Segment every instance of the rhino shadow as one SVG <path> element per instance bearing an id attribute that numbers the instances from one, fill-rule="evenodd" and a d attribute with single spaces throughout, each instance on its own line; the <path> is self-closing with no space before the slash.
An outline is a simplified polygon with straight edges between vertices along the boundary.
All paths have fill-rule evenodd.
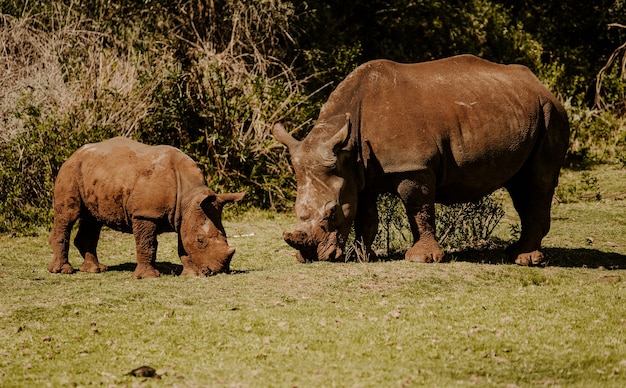
<path id="1" fill-rule="evenodd" d="M 183 266 L 180 264 L 171 263 L 167 262 L 158 262 L 153 265 L 162 275 L 167 275 L 180 276 L 183 270 Z M 110 266 L 109 265 L 107 271 L 128 272 L 133 272 L 138 264 L 131 262 Z M 227 274 L 244 274 L 249 272 L 249 270 L 230 270 Z"/>
<path id="2" fill-rule="evenodd" d="M 153 265 L 162 275 L 175 275 L 177 276 L 181 274 L 183 270 L 183 265 L 166 262 L 158 262 Z M 107 271 L 128 272 L 133 272 L 137 265 L 137 263 L 129 262 L 111 266 L 108 266 Z"/>
<path id="3" fill-rule="evenodd" d="M 542 248 L 546 258 L 546 266 L 569 268 L 583 268 L 626 269 L 626 256 L 618 253 L 601 251 L 597 249 L 585 248 Z M 514 265 L 505 252 L 503 247 L 478 250 L 476 249 L 470 249 L 452 252 L 446 252 L 442 263 L 447 263 L 456 261 L 483 264 L 501 265 L 506 264 Z M 383 262 L 404 260 L 404 251 L 395 251 L 388 254 L 382 254 L 372 261 L 379 262 Z M 357 261 L 354 257 L 350 257 L 348 261 Z"/>
<path id="4" fill-rule="evenodd" d="M 543 248 L 546 265 L 551 267 L 578 268 L 584 267 L 589 268 L 622 269 L 626 269 L 626 255 L 612 252 L 604 252 L 597 249 L 587 248 Z M 444 260 L 445 262 L 456 261 L 489 264 L 513 264 L 508 258 L 503 248 L 495 248 L 497 249 L 477 250 L 467 250 L 447 254 Z"/>

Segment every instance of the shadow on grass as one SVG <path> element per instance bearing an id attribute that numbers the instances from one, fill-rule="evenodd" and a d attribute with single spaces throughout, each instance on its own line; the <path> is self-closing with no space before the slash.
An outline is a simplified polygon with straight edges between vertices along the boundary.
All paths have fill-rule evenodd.
<path id="1" fill-rule="evenodd" d="M 543 251 L 546 257 L 547 266 L 570 268 L 582 267 L 591 268 L 620 269 L 626 269 L 626 255 L 610 252 L 604 252 L 596 249 L 582 248 L 544 248 Z M 494 249 L 474 250 L 468 250 L 453 252 L 447 252 L 444 258 L 443 262 L 454 262 L 452 261 L 486 264 L 513 264 L 506 254 L 504 248 L 492 248 Z M 404 251 L 396 252 L 386 256 L 379 256 L 376 261 L 395 261 L 404 259 Z"/>
<path id="2" fill-rule="evenodd" d="M 166 262 L 155 262 L 154 267 L 163 275 L 171 275 L 178 276 L 183 272 L 183 267 L 181 264 L 177 264 Z M 117 265 L 109 266 L 107 271 L 129 272 L 133 272 L 138 264 L 132 262 L 128 262 Z M 232 275 L 235 274 L 244 274 L 249 272 L 246 270 L 231 270 L 228 274 Z"/>
<path id="3" fill-rule="evenodd" d="M 598 268 L 602 267 L 608 269 L 626 269 L 626 256 L 618 253 L 605 252 L 594 249 L 582 248 L 571 249 L 559 248 L 545 248 L 544 252 L 547 257 L 549 266 L 568 267 L 579 267 Z"/>
<path id="4" fill-rule="evenodd" d="M 618 253 L 608 252 L 604 252 L 596 249 L 582 248 L 543 248 L 546 265 L 552 267 L 575 268 L 579 267 L 594 268 L 617 269 L 626 269 L 626 256 Z M 470 250 L 448 254 L 446 261 L 454 260 L 458 261 L 489 264 L 513 264 L 505 253 L 504 249 L 499 248 L 480 251 L 476 250 Z"/>
<path id="5" fill-rule="evenodd" d="M 180 275 L 183 269 L 182 265 L 166 262 L 155 262 L 154 267 L 163 275 Z M 131 262 L 110 266 L 108 266 L 108 271 L 129 272 L 133 272 L 138 264 Z"/>

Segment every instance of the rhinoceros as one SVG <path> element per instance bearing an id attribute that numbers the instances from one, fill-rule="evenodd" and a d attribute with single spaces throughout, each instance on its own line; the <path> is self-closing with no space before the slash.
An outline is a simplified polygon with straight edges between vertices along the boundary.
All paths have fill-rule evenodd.
<path id="1" fill-rule="evenodd" d="M 48 238 L 55 258 L 47 267 L 50 273 L 70 273 L 74 271 L 68 260 L 69 240 L 73 224 L 80 218 L 80 223 L 74 242 L 84 260 L 79 271 L 96 273 L 104 271 L 108 268 L 99 262 L 96 249 L 102 226 L 134 235 L 136 245 L 137 265 L 132 277 L 139 279 L 159 277 L 159 271 L 153 267 L 156 259 L 157 235 L 166 232 L 176 232 L 178 236 L 178 253 L 183 265 L 182 275 L 199 276 L 229 271 L 229 265 L 236 248 L 229 246 L 221 220 L 223 204 L 238 201 L 243 197 L 244 193 L 217 194 L 209 188 L 200 169 L 192 159 L 176 148 L 164 145 L 149 146 L 121 136 L 97 143 L 84 145 L 75 152 L 62 164 L 56 179 L 54 189 L 54 225 Z"/>
<path id="2" fill-rule="evenodd" d="M 376 193 L 397 193 L 405 206 L 414 241 L 405 254 L 406 261 L 439 262 L 444 257 L 435 235 L 435 203 L 449 204 L 475 201 L 501 187 L 507 188 L 521 220 L 521 236 L 507 250 L 514 261 L 522 266 L 540 264 L 545 258 L 540 249 L 542 239 L 549 232 L 551 203 L 569 141 L 569 124 L 563 106 L 525 66 L 496 64 L 470 55 L 463 55 L 415 64 L 401 64 L 386 60 L 375 60 L 359 66 L 340 83 L 323 106 L 311 131 L 302 141 L 296 140 L 280 122 L 272 127 L 273 136 L 288 148 L 297 183 L 295 210 L 297 223 L 294 231 L 282 233 L 284 240 L 297 251 L 298 261 L 337 260 L 343 256 L 347 237 L 353 222 L 357 240 L 361 238 L 370 255 L 378 224 Z"/>

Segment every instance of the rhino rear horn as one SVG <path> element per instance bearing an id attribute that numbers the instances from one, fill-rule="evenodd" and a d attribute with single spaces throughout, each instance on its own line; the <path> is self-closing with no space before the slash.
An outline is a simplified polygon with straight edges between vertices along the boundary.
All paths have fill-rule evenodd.
<path id="1" fill-rule="evenodd" d="M 335 135 L 325 142 L 326 146 L 331 149 L 336 153 L 343 148 L 347 146 L 350 138 L 350 134 L 351 130 L 350 126 L 350 114 L 346 112 L 346 123 Z"/>
<path id="2" fill-rule="evenodd" d="M 296 139 L 290 134 L 286 130 L 282 123 L 276 123 L 272 129 L 272 134 L 276 140 L 277 140 L 287 147 L 290 151 L 294 148 L 298 146 L 300 142 Z"/>

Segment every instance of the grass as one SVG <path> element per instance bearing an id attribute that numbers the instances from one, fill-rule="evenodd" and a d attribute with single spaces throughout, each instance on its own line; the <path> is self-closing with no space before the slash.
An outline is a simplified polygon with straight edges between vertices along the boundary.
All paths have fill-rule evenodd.
<path id="1" fill-rule="evenodd" d="M 0 386 L 217 386 L 251 387 L 386 386 L 465 386 L 524 387 L 529 386 L 620 387 L 626 384 L 626 196 L 626 170 L 604 167 L 592 171 L 605 199 L 558 204 L 553 207 L 553 227 L 545 242 L 549 265 L 542 269 L 503 264 L 501 250 L 451 253 L 446 262 L 434 265 L 393 261 L 297 264 L 293 251 L 281 239 L 282 231 L 292 226 L 293 216 L 261 212 L 231 213 L 225 222 L 231 244 L 237 247 L 231 274 L 204 278 L 176 277 L 182 268 L 176 254 L 175 235 L 160 235 L 159 266 L 161 279 L 135 281 L 130 278 L 135 262 L 133 237 L 110 231 L 103 232 L 99 254 L 111 271 L 101 274 L 50 275 L 45 269 L 52 256 L 44 233 L 34 237 L 0 236 Z M 507 204 L 507 215 L 497 231 L 498 238 L 508 239 L 516 218 Z M 159 378 L 134 377 L 126 373 L 144 364 L 156 368 Z M 580 180 L 581 172 L 564 171 L 563 185 Z M 77 267 L 81 262 L 74 248 L 69 259 Z"/>

